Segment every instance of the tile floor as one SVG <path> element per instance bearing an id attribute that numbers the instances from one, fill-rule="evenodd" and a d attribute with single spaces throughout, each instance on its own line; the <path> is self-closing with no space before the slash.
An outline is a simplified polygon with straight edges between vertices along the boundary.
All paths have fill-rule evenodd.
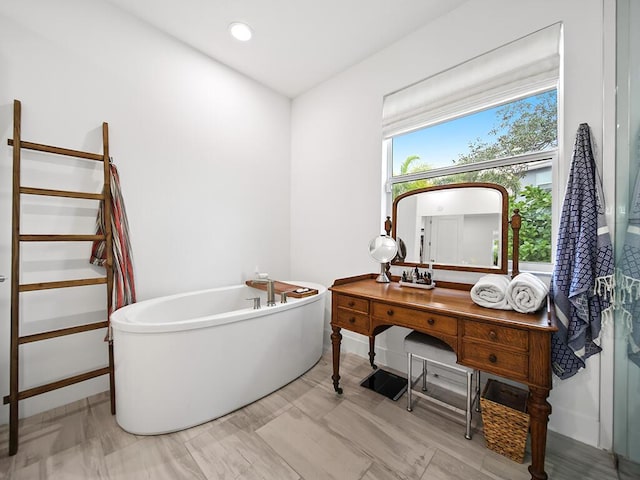
<path id="1" fill-rule="evenodd" d="M 413 413 L 406 412 L 406 397 L 394 402 L 358 384 L 371 371 L 366 359 L 348 354 L 343 356 L 341 368 L 343 395 L 337 397 L 332 388 L 330 355 L 324 356 L 316 366 L 297 380 L 261 400 L 211 422 L 177 433 L 148 437 L 131 435 L 120 429 L 109 411 L 108 393 L 104 393 L 25 419 L 20 426 L 20 447 L 16 456 L 7 457 L 8 427 L 0 426 L 0 479 L 52 479 L 177 480 L 181 479 L 376 480 L 420 479 L 509 480 L 530 479 L 527 468 L 531 458 L 527 451 L 524 464 L 518 464 L 485 448 L 480 425 L 476 422 L 473 440 L 464 440 L 464 423 L 450 418 L 447 411 L 418 398 Z M 551 480 L 613 480 L 617 478 L 612 459 L 607 453 L 549 432 L 546 469 Z"/>

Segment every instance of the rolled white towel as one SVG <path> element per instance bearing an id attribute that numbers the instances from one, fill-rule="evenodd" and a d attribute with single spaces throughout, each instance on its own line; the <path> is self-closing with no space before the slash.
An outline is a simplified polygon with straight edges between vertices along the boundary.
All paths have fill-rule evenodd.
<path id="1" fill-rule="evenodd" d="M 512 309 L 507 300 L 507 288 L 509 285 L 509 277 L 495 274 L 489 274 L 480 278 L 472 288 L 470 293 L 473 301 L 477 304 L 484 307 L 496 309 L 508 310 Z"/>
<path id="2" fill-rule="evenodd" d="M 537 277 L 529 273 L 521 273 L 511 281 L 507 289 L 507 300 L 509 304 L 515 310 L 522 313 L 531 313 L 537 311 L 546 301 L 549 290 L 545 283 Z"/>

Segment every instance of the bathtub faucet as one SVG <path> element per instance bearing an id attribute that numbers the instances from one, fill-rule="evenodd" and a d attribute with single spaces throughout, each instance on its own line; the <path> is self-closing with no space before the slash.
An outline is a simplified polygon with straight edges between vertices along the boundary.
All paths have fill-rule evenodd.
<path id="1" fill-rule="evenodd" d="M 283 291 L 280 293 L 281 297 L 281 303 L 283 304 L 287 303 L 288 294 L 294 293 L 297 291 L 294 289 L 292 290 Z"/>
<path id="2" fill-rule="evenodd" d="M 275 297 L 275 284 L 274 280 L 266 278 L 265 279 L 259 278 L 261 279 L 255 279 L 251 282 L 254 284 L 266 284 L 267 288 L 267 306 L 276 306 Z"/>
<path id="3" fill-rule="evenodd" d="M 245 300 L 253 300 L 253 309 L 256 310 L 261 308 L 260 301 L 260 297 L 251 297 L 253 298 L 248 298 Z"/>

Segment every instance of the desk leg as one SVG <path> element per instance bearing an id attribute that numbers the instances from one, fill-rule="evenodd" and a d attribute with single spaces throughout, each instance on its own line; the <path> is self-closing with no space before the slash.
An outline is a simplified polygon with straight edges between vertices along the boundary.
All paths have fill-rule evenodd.
<path id="1" fill-rule="evenodd" d="M 374 362 L 375 352 L 375 336 L 371 335 L 373 336 L 369 336 L 369 358 L 371 367 L 375 370 L 377 367 Z"/>
<path id="2" fill-rule="evenodd" d="M 549 393 L 549 389 L 530 387 L 529 400 L 531 443 L 532 463 L 528 469 L 531 475 L 531 480 L 547 480 L 548 477 L 544 469 L 548 418 L 551 412 L 551 406 L 547 401 Z"/>
<path id="3" fill-rule="evenodd" d="M 331 339 L 332 343 L 333 365 L 333 375 L 332 377 L 334 388 L 337 394 L 343 394 L 343 389 L 339 385 L 340 375 L 339 377 L 340 357 L 340 348 L 342 336 L 340 332 L 341 328 L 332 325 L 332 330 Z"/>

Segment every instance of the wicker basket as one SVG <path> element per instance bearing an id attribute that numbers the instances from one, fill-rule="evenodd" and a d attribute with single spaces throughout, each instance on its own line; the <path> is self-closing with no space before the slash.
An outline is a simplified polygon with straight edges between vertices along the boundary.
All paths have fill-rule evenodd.
<path id="1" fill-rule="evenodd" d="M 486 445 L 490 449 L 520 463 L 524 461 L 525 448 L 530 421 L 530 417 L 527 411 L 527 404 L 528 392 L 519 388 L 508 385 L 493 379 L 489 379 L 486 385 L 480 400 Z"/>

